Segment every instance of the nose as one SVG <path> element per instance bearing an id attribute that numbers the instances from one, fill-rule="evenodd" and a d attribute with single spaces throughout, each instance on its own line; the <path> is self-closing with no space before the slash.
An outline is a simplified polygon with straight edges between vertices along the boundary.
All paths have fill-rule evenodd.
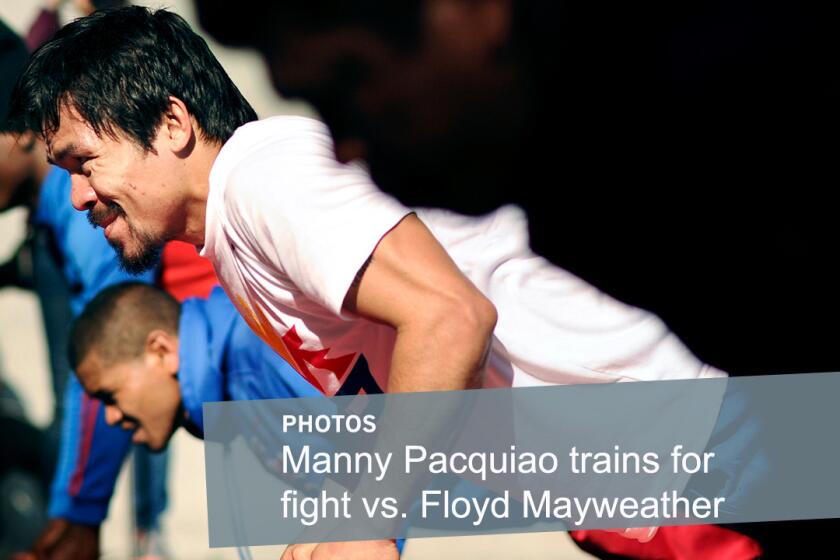
<path id="1" fill-rule="evenodd" d="M 105 410 L 105 420 L 107 424 L 112 426 L 117 425 L 121 421 L 123 417 L 122 413 L 117 406 L 113 405 L 106 405 Z"/>
<path id="2" fill-rule="evenodd" d="M 90 210 L 95 206 L 98 199 L 97 195 L 92 187 L 88 178 L 82 174 L 75 173 L 71 175 L 71 203 L 76 210 L 83 211 Z"/>

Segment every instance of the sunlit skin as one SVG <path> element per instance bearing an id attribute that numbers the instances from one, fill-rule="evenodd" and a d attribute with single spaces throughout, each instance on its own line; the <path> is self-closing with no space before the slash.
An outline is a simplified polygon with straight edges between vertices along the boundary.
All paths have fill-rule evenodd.
<path id="1" fill-rule="evenodd" d="M 116 248 L 128 270 L 137 272 L 154 264 L 148 258 L 167 241 L 176 239 L 202 245 L 204 233 L 204 211 L 207 196 L 209 171 L 221 146 L 198 140 L 198 130 L 184 104 L 176 98 L 170 96 L 170 105 L 152 142 L 152 150 L 146 151 L 134 140 L 119 132 L 97 134 L 72 106 L 64 104 L 60 112 L 60 127 L 46 138 L 48 160 L 71 173 L 71 200 L 75 209 L 87 212 L 92 223 L 102 228 L 109 243 Z"/>
<path id="2" fill-rule="evenodd" d="M 88 353 L 77 366 L 76 373 L 86 392 L 101 401 L 105 407 L 105 420 L 110 425 L 117 425 L 134 433 L 131 441 L 147 445 L 151 450 L 161 450 L 165 448 L 174 430 L 180 425 L 181 403 L 179 383 L 176 377 L 178 369 L 178 338 L 162 330 L 155 330 L 148 334 L 145 351 L 136 358 L 115 363 L 104 361 L 95 349 Z"/>

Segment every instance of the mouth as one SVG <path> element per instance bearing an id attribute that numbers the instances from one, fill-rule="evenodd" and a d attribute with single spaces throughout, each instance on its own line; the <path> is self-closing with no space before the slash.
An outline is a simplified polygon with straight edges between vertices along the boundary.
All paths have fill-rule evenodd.
<path id="1" fill-rule="evenodd" d="M 115 223 L 118 216 L 114 215 L 114 216 L 109 217 L 101 222 L 99 226 L 103 228 L 105 237 L 110 240 L 111 237 L 110 234 L 111 233 L 113 224 Z"/>
<path id="2" fill-rule="evenodd" d="M 106 238 L 109 238 L 109 234 L 112 228 L 112 224 L 116 221 L 117 218 L 124 214 L 124 212 L 120 206 L 115 203 L 110 203 L 105 209 L 92 209 L 88 211 L 88 220 L 92 226 L 103 228 Z"/>
<path id="3" fill-rule="evenodd" d="M 120 216 L 115 216 L 112 218 L 108 219 L 104 226 L 103 231 L 105 233 L 105 237 L 109 242 L 114 240 L 112 238 L 113 236 L 114 229 L 117 224 L 117 219 Z"/>

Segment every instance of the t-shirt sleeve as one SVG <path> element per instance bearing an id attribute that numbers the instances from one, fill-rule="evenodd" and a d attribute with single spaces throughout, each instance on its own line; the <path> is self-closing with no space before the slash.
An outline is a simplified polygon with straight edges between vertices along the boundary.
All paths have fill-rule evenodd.
<path id="1" fill-rule="evenodd" d="M 251 259 L 267 273 L 289 281 L 306 296 L 339 315 L 347 292 L 357 273 L 380 241 L 410 210 L 379 190 L 362 167 L 355 164 L 346 165 L 336 162 L 329 133 L 321 123 L 307 119 L 295 119 L 284 126 L 281 134 L 257 147 L 230 172 L 224 193 L 225 226 L 234 229 L 234 237 L 248 246 Z"/>

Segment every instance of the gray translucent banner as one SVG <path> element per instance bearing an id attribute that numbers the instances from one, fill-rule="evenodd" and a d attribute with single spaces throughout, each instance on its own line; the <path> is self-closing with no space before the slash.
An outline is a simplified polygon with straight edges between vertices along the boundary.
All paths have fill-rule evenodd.
<path id="1" fill-rule="evenodd" d="M 835 430 L 840 424 L 840 373 L 721 379 L 667 381 L 448 392 L 210 403 L 204 404 L 206 473 L 211 546 L 259 545 L 439 535 L 634 527 L 840 517 L 840 455 Z"/>

